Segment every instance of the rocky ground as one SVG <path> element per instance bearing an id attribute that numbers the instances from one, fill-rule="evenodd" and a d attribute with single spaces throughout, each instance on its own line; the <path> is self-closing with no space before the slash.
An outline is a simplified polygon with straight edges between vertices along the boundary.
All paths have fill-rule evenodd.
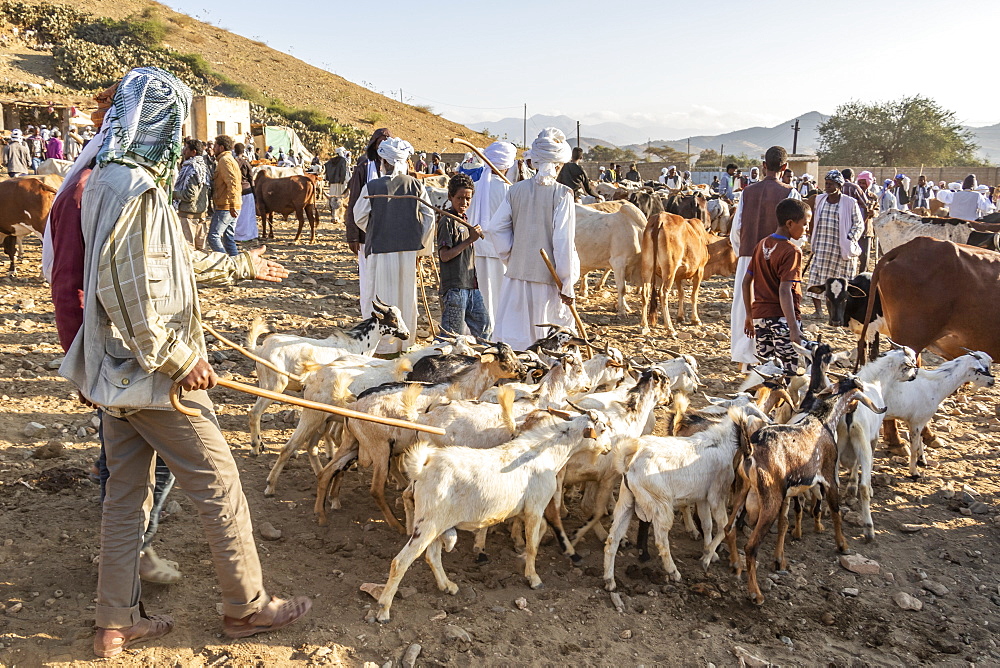
<path id="1" fill-rule="evenodd" d="M 200 526 L 188 500 L 177 491 L 154 545 L 162 556 L 178 561 L 185 577 L 177 586 L 144 586 L 146 608 L 175 616 L 176 630 L 162 641 L 127 651 L 116 666 L 403 665 L 419 644 L 418 664 L 476 664 L 735 665 L 835 665 L 998 664 L 1000 656 L 995 630 L 1000 627 L 1000 558 L 996 557 L 1000 486 L 994 473 L 1000 424 L 994 413 L 996 390 L 969 390 L 946 401 L 934 423 L 944 442 L 920 480 L 909 480 L 903 462 L 878 449 L 874 482 L 875 542 L 864 544 L 854 511 L 846 514 L 851 549 L 878 564 L 857 575 L 841 565 L 830 535 L 810 532 L 788 545 L 789 572 L 775 575 L 769 566 L 773 540 L 761 551 L 766 601 L 760 609 L 747 602 L 745 584 L 718 563 L 705 575 L 696 561 L 700 546 L 678 530 L 671 537 L 684 581 L 668 584 L 658 560 L 641 564 L 632 550 L 623 550 L 618 559 L 619 600 L 601 588 L 602 545 L 590 537 L 583 546 L 583 561 L 576 568 L 547 540 L 538 559 L 544 589 L 529 590 L 509 537 L 499 530 L 490 536 L 491 561 L 476 565 L 467 533 L 443 563 L 460 590 L 456 596 L 439 593 L 425 564 L 417 562 L 407 574 L 388 625 L 365 622 L 374 600 L 358 587 L 385 581 L 389 563 L 405 539 L 387 528 L 367 492 L 368 472 L 350 472 L 343 491 L 343 510 L 331 512 L 330 527 L 318 527 L 311 514 L 315 480 L 304 457 L 290 462 L 275 498 L 263 497 L 264 481 L 276 452 L 295 426 L 294 412 L 272 408 L 264 427 L 270 452 L 258 458 L 249 456 L 246 417 L 251 398 L 230 391 L 213 390 L 220 421 L 234 450 L 257 527 L 267 521 L 282 533 L 279 539 L 258 541 L 268 586 L 273 593 L 314 596 L 313 615 L 288 631 L 233 643 L 221 636 L 217 585 Z M 0 281 L 0 576 L 0 666 L 62 665 L 90 661 L 100 517 L 98 489 L 85 475 L 98 453 L 92 412 L 76 402 L 74 390 L 54 373 L 59 351 L 47 288 L 37 277 L 39 246 L 31 241 L 18 278 Z M 281 331 L 324 335 L 330 327 L 358 320 L 353 262 L 328 224 L 316 246 L 291 245 L 288 225 L 271 249 L 294 273 L 284 285 L 204 290 L 202 297 L 206 320 L 240 340 L 253 315 L 263 314 Z M 671 345 L 698 357 L 707 393 L 722 394 L 735 388 L 737 376 L 727 354 L 729 279 L 709 281 L 702 292 L 703 327 L 681 326 L 679 340 L 640 336 L 635 314 L 618 320 L 610 292 L 581 303 L 590 330 L 633 353 Z M 213 360 L 219 370 L 254 383 L 253 367 L 235 352 L 212 345 Z M 848 348 L 851 338 L 810 319 L 828 339 Z M 568 528 L 583 520 L 572 514 Z"/>

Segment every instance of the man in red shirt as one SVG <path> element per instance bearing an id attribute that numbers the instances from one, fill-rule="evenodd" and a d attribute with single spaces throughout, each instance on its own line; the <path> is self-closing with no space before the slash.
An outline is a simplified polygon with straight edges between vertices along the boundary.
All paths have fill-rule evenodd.
<path id="1" fill-rule="evenodd" d="M 758 242 L 742 285 L 744 303 L 752 304 L 744 323 L 744 331 L 747 336 L 756 339 L 757 355 L 761 358 L 776 358 L 790 375 L 796 370 L 798 357 L 791 343 L 802 344 L 800 305 L 802 257 L 801 250 L 791 241 L 800 239 L 811 218 L 811 210 L 807 204 L 795 199 L 785 199 L 776 206 L 779 225 L 776 231 Z"/>

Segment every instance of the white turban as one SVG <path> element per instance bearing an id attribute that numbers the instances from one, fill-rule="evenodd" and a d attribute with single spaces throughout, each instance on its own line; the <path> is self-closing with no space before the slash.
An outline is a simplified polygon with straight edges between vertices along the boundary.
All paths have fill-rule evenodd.
<path id="1" fill-rule="evenodd" d="M 485 148 L 484 155 L 496 168 L 502 172 L 511 168 L 516 161 L 516 147 L 511 142 L 496 141 Z"/>
<path id="2" fill-rule="evenodd" d="M 564 133 L 558 129 L 549 127 L 542 130 L 532 144 L 530 153 L 533 167 L 537 170 L 536 181 L 542 185 L 550 185 L 554 183 L 561 165 L 571 161 L 572 149 L 566 140 Z"/>
<path id="3" fill-rule="evenodd" d="M 337 147 L 335 150 L 336 154 L 341 157 L 346 158 L 347 154 L 346 150 L 342 147 Z"/>
<path id="4" fill-rule="evenodd" d="M 661 174 L 663 175 L 667 175 L 669 171 L 669 169 L 665 167 L 661 169 Z"/>
<path id="5" fill-rule="evenodd" d="M 407 159 L 414 154 L 414 149 L 410 143 L 400 138 L 387 138 L 382 141 L 377 149 L 377 153 L 381 158 L 393 164 L 394 169 L 390 176 L 406 175 L 408 168 Z"/>

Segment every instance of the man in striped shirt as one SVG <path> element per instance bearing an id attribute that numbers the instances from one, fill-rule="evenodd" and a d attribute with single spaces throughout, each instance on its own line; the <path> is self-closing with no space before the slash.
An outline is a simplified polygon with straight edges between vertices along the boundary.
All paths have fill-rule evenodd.
<path id="1" fill-rule="evenodd" d="M 223 631 L 228 637 L 239 638 L 282 627 L 306 615 L 312 603 L 303 596 L 285 602 L 266 593 L 253 535 L 249 511 L 232 454 L 220 430 L 207 392 L 218 380 L 206 358 L 196 284 L 225 285 L 247 278 L 277 282 L 289 272 L 262 257 L 264 248 L 234 256 L 190 250 L 170 203 L 169 192 L 181 147 L 181 128 L 190 107 L 191 90 L 169 73 L 152 67 L 131 70 L 119 84 L 104 122 L 108 128 L 81 200 L 81 230 L 85 245 L 83 263 L 84 319 L 59 372 L 77 385 L 84 400 L 103 409 L 102 428 L 109 472 L 102 518 L 94 651 L 100 657 L 116 656 L 129 644 L 160 637 L 172 630 L 173 620 L 165 615 L 147 616 L 140 605 L 139 555 L 152 501 L 151 480 L 154 456 L 159 454 L 196 506 L 209 540 L 223 600 Z M 175 381 L 186 391 L 182 402 L 200 413 L 191 418 L 172 409 L 168 392 Z"/>

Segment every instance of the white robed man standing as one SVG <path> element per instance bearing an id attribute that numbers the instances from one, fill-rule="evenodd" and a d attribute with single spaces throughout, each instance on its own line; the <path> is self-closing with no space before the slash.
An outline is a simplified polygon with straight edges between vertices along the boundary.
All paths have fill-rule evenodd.
<path id="1" fill-rule="evenodd" d="M 556 324 L 573 328 L 573 320 L 568 305 L 573 303 L 575 282 L 579 279 L 580 265 L 575 248 L 575 210 L 572 190 L 556 181 L 561 165 L 570 160 L 572 151 L 563 133 L 555 128 L 546 128 L 535 139 L 530 150 L 532 165 L 538 170 L 534 177 L 514 184 L 484 230 L 486 239 L 492 244 L 506 268 L 498 303 L 494 339 L 508 343 L 515 349 L 523 350 L 547 333 L 539 324 Z M 547 252 L 563 285 L 561 294 L 539 253 L 540 248 Z"/>
<path id="2" fill-rule="evenodd" d="M 416 264 L 418 251 L 427 246 L 433 232 L 434 214 L 431 209 L 413 199 L 366 199 L 370 195 L 417 196 L 426 201 L 430 199 L 423 185 L 407 173 L 407 160 L 415 151 L 408 141 L 398 138 L 386 138 L 377 146 L 377 155 L 382 161 L 382 172 L 387 175 L 370 180 L 363 188 L 353 210 L 356 226 L 366 234 L 363 251 L 367 264 L 367 270 L 373 289 L 372 295 L 387 304 L 398 306 L 411 337 L 403 342 L 396 339 L 383 340 L 375 351 L 380 354 L 391 354 L 400 352 L 413 344 L 417 320 Z M 366 310 L 372 310 L 369 302 Z"/>
<path id="3" fill-rule="evenodd" d="M 497 308 L 505 267 L 492 243 L 487 239 L 481 239 L 474 244 L 475 267 L 479 288 L 492 323 L 497 322 Z M 468 214 L 469 223 L 485 228 L 506 197 L 509 186 L 501 177 L 496 175 L 487 166 L 475 183 L 475 188 Z M 516 148 L 511 142 L 495 141 L 484 150 L 484 155 L 498 170 L 506 174 L 516 162 Z"/>

